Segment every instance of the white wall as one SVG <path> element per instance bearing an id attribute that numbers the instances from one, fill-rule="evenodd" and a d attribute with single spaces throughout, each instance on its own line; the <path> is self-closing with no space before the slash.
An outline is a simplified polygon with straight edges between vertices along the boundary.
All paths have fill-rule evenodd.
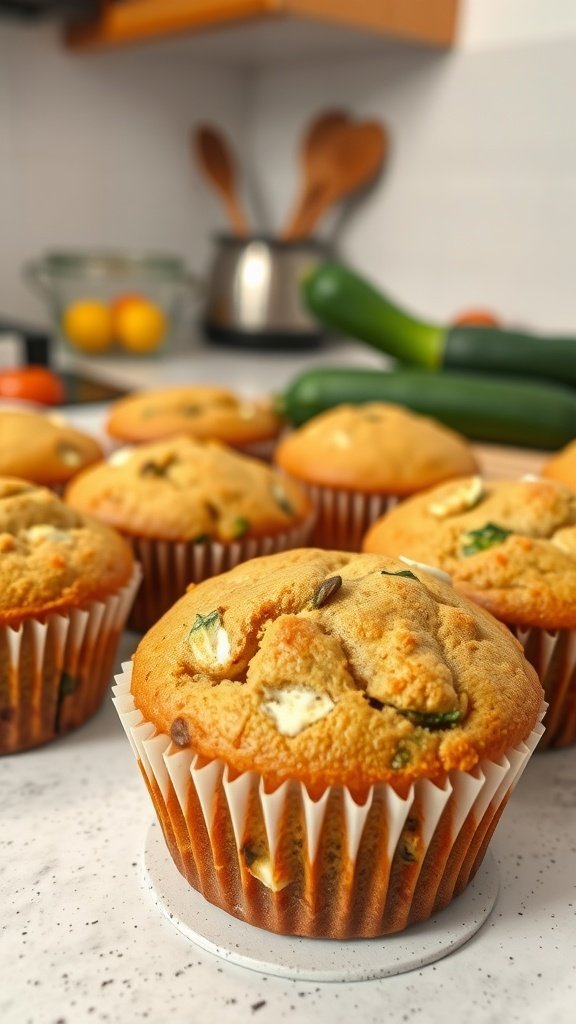
<path id="1" fill-rule="evenodd" d="M 459 30 L 459 42 L 462 47 L 473 48 L 516 45 L 526 42 L 542 43 L 543 41 L 576 36 L 576 5 L 573 0 L 462 0 Z"/>
<path id="2" fill-rule="evenodd" d="M 381 117 L 389 127 L 393 146 L 386 172 L 372 192 L 347 217 L 338 236 L 341 254 L 415 310 L 442 319 L 469 305 L 486 305 L 510 320 L 558 330 L 576 330 L 574 275 L 576 230 L 576 32 L 571 31 L 574 0 L 549 0 L 546 5 L 530 0 L 466 0 L 461 27 L 463 47 L 445 55 L 418 48 L 388 46 L 356 56 L 329 55 L 284 61 L 264 51 L 258 69 L 213 60 L 198 38 L 189 52 L 184 43 L 91 56 L 66 54 L 48 29 L 27 33 L 0 22 L 0 312 L 38 317 L 40 306 L 19 281 L 18 266 L 27 258 L 55 245 L 139 245 L 182 252 L 194 270 L 206 266 L 209 232 L 223 223 L 218 209 L 190 166 L 186 141 L 190 124 L 200 118 L 217 119 L 239 143 L 259 195 L 262 226 L 280 224 L 297 191 L 297 141 L 309 115 L 324 106 L 344 105 L 359 117 Z"/>
<path id="3" fill-rule="evenodd" d="M 245 120 L 244 72 L 192 62 L 186 55 L 134 48 L 107 54 L 76 56 L 65 51 L 52 26 L 26 30 L 9 22 L 0 22 L 0 314 L 41 319 L 42 307 L 21 280 L 20 269 L 23 261 L 50 248 L 77 246 L 130 246 L 172 251 L 185 256 L 191 269 L 204 268 L 206 237 L 217 219 L 216 207 L 200 184 L 189 154 L 189 126 L 201 118 L 214 119 L 237 137 Z"/>
<path id="4" fill-rule="evenodd" d="M 392 148 L 386 173 L 371 194 L 350 216 L 342 239 L 342 251 L 349 260 L 418 311 L 445 318 L 470 304 L 486 304 L 507 318 L 557 329 L 576 329 L 575 269 L 576 223 L 576 118 L 572 110 L 576 87 L 576 38 L 565 42 L 550 41 L 439 55 L 407 49 L 384 57 L 324 61 L 262 70 L 253 84 L 254 165 L 262 172 L 269 212 L 287 211 L 294 191 L 296 140 L 310 113 L 324 106 L 344 105 L 360 117 L 380 117 L 390 128 Z"/>

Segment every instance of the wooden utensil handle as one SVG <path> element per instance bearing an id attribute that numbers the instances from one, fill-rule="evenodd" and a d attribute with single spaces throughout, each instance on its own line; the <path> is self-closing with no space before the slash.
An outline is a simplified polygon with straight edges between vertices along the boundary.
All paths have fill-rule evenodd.
<path id="1" fill-rule="evenodd" d="M 328 186 L 318 185 L 306 191 L 301 197 L 290 219 L 280 235 L 281 239 L 285 241 L 291 241 L 301 238 L 310 237 L 316 225 L 332 201 Z"/>
<path id="2" fill-rule="evenodd" d="M 234 234 L 243 237 L 249 234 L 249 227 L 245 216 L 237 200 L 232 196 L 226 194 L 222 194 L 225 204 L 229 220 L 231 224 Z"/>

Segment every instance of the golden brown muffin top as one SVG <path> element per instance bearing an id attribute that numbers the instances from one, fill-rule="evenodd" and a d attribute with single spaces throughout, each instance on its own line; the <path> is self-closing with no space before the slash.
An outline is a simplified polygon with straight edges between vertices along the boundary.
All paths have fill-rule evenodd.
<path id="1" fill-rule="evenodd" d="M 451 575 L 455 588 L 469 598 L 482 605 L 503 621 L 525 627 L 536 626 L 551 629 L 576 627 L 576 494 L 559 483 L 536 478 L 512 482 L 483 482 L 478 477 L 443 485 L 410 499 L 373 525 L 364 539 L 363 550 L 371 552 L 382 552 L 394 556 L 404 555 L 437 566 Z"/>
<path id="2" fill-rule="evenodd" d="M 456 594 L 451 586 L 427 573 L 382 556 L 300 549 L 249 561 L 227 573 L 193 586 L 142 639 L 134 658 L 132 691 L 136 705 L 161 733 L 169 733 L 176 745 L 191 746 L 205 758 L 220 758 L 238 772 L 254 769 L 264 775 L 270 788 L 287 779 L 301 779 L 314 794 L 331 784 L 345 784 L 358 794 L 377 781 L 392 782 L 402 788 L 415 778 L 441 779 L 452 769 L 470 770 L 484 757 L 497 758 L 528 735 L 537 719 L 543 691 L 517 640 L 497 621 Z"/>
<path id="3" fill-rule="evenodd" d="M 374 493 L 410 494 L 445 479 L 475 472 L 477 468 L 476 460 L 466 439 L 432 419 L 418 415 L 397 405 L 382 403 L 368 403 L 360 406 L 341 405 L 315 417 L 281 441 L 275 452 L 275 460 L 286 472 L 309 483 Z"/>
<path id="4" fill-rule="evenodd" d="M 227 389 L 213 386 L 196 385 L 136 393 L 118 401 L 111 408 L 107 423 L 107 430 L 112 437 L 131 443 L 150 442 L 179 435 L 187 435 L 198 439 L 223 441 L 233 446 L 240 446 L 277 437 L 281 424 L 269 400 L 251 400 L 240 397 Z"/>
<path id="5" fill-rule="evenodd" d="M 60 415 L 35 413 L 28 411 L 0 410 L 0 475 L 14 476 L 42 484 L 54 485 L 67 482 L 82 469 L 102 458 L 102 449 L 93 438 L 68 426 Z"/>
<path id="6" fill-rule="evenodd" d="M 49 490 L 15 479 L 1 477 L 0 482 L 0 623 L 6 625 L 30 617 L 37 617 L 53 611 L 63 611 L 106 597 L 128 582 L 133 568 L 133 556 L 127 543 L 111 529 L 70 509 Z"/>
<path id="7" fill-rule="evenodd" d="M 576 489 L 576 441 L 572 441 L 566 446 L 554 455 L 546 462 L 541 471 L 543 476 L 555 479 L 573 489 Z"/>
<path id="8" fill-rule="evenodd" d="M 286 531 L 307 518 L 310 513 L 310 503 L 297 484 L 283 477 L 261 461 L 241 454 L 216 442 L 200 442 L 183 437 L 148 445 L 119 449 L 108 460 L 80 475 L 66 491 L 66 501 L 74 507 L 91 514 L 130 535 L 177 541 L 216 539 L 225 543 L 245 538 L 273 535 Z"/>

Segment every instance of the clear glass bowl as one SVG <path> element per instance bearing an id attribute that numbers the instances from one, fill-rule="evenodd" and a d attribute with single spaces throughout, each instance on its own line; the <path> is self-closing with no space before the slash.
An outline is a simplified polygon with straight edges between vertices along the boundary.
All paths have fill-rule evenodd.
<path id="1" fill-rule="evenodd" d="M 182 259 L 169 255 L 128 253 L 113 251 L 52 251 L 24 266 L 24 278 L 48 307 L 56 336 L 66 342 L 74 351 L 91 356 L 117 354 L 147 356 L 164 351 L 180 328 L 185 307 L 198 291 L 198 284 L 189 274 Z"/>

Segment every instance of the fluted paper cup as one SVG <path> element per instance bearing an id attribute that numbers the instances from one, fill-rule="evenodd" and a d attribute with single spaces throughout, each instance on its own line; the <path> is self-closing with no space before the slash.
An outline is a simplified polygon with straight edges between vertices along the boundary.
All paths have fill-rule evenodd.
<path id="1" fill-rule="evenodd" d="M 531 663 L 538 673 L 548 705 L 548 709 L 544 718 L 545 733 L 538 747 L 538 751 L 565 747 L 576 743 L 576 630 L 565 629 L 551 630 L 535 627 L 525 629 L 509 624 L 509 628 L 523 645 L 526 659 Z"/>
<path id="2" fill-rule="evenodd" d="M 236 450 L 246 455 L 260 459 L 271 464 L 275 449 L 278 443 L 278 436 L 274 438 L 246 443 L 246 444 L 234 446 Z"/>
<path id="3" fill-rule="evenodd" d="M 0 692 L 2 708 L 0 715 L 0 754 L 12 753 L 46 743 L 81 725 L 94 714 L 102 702 L 111 680 L 119 639 L 126 622 L 140 579 L 140 567 L 135 566 L 132 576 L 127 584 L 104 600 L 94 601 L 68 612 L 55 612 L 39 618 L 26 619 L 17 627 L 0 626 Z"/>
<path id="4" fill-rule="evenodd" d="M 255 772 L 236 774 L 220 760 L 205 760 L 188 748 L 182 750 L 141 715 L 130 691 L 132 667 L 128 662 L 116 680 L 114 701 L 152 799 L 171 855 L 179 871 L 207 900 L 241 920 L 277 933 L 326 938 L 372 937 L 399 931 L 438 912 L 465 888 L 478 869 L 497 821 L 544 729 L 540 722 L 524 741 L 511 749 L 497 762 L 483 760 L 472 772 L 450 771 L 443 786 L 419 779 L 404 795 L 385 783 L 372 785 L 363 803 L 358 803 L 346 787 L 331 786 L 317 799 L 312 799 L 302 783 L 289 780 L 270 793 L 264 778 Z"/>
<path id="5" fill-rule="evenodd" d="M 399 502 L 400 498 L 395 495 L 369 494 L 347 491 L 326 486 L 314 485 L 297 480 L 308 495 L 316 512 L 316 519 L 311 538 L 311 545 L 331 550 L 360 551 L 363 538 L 370 526 Z"/>
<path id="6" fill-rule="evenodd" d="M 238 564 L 258 556 L 276 553 L 305 545 L 309 538 L 314 517 L 310 517 L 291 529 L 267 537 L 242 539 L 225 544 L 214 540 L 199 543 L 190 541 L 166 541 L 134 537 L 124 534 L 126 540 L 131 544 L 135 557 L 142 565 L 143 579 L 130 616 L 129 627 L 139 632 L 145 632 L 184 594 L 189 584 L 196 583 L 234 568 Z"/>

